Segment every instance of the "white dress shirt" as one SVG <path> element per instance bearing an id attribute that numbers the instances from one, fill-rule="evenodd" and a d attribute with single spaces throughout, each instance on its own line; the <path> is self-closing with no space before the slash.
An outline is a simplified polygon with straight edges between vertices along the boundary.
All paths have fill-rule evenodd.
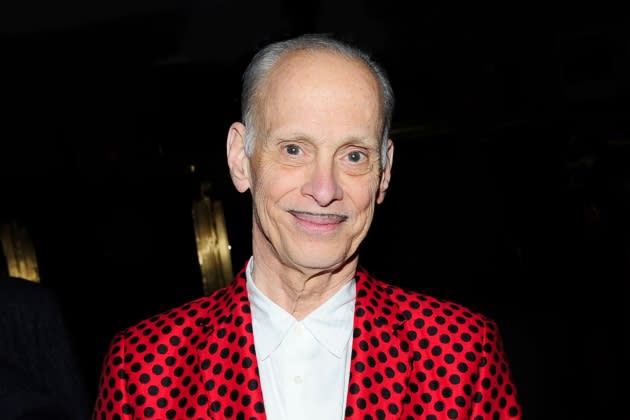
<path id="1" fill-rule="evenodd" d="M 246 269 L 247 289 L 252 310 L 254 339 L 266 414 L 269 420 L 327 420 L 344 419 L 350 368 L 353 319 L 356 290 L 355 280 L 348 282 L 339 291 L 301 321 L 296 320 L 292 315 L 273 302 L 255 286 L 251 273 L 254 262 L 251 258 Z"/>

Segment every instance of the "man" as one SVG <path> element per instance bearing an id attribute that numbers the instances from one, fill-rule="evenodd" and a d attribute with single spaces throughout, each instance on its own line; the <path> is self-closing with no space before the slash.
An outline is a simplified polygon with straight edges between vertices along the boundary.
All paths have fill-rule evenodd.
<path id="1" fill-rule="evenodd" d="M 227 160 L 233 182 L 239 192 L 250 191 L 253 201 L 253 256 L 231 284 L 213 294 L 132 326 L 116 336 L 106 357 L 94 419 L 134 418 L 339 419 L 343 418 L 372 419 L 386 418 L 469 419 L 520 418 L 520 409 L 496 325 L 492 321 L 461 306 L 379 282 L 360 266 L 358 250 L 369 229 L 376 205 L 383 201 L 390 180 L 394 146 L 388 135 L 393 105 L 393 93 L 384 72 L 364 53 L 325 36 L 307 35 L 268 46 L 256 55 L 245 72 L 242 98 L 243 120 L 230 126 L 227 139 Z"/>

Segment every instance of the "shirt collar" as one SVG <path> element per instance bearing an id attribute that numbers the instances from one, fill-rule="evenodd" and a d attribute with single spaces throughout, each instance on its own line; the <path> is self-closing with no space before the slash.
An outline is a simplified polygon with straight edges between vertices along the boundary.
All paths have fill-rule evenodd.
<path id="1" fill-rule="evenodd" d="M 356 293 L 356 280 L 352 279 L 319 307 L 302 320 L 302 324 L 327 351 L 339 358 L 343 356 L 345 347 L 352 334 Z M 294 317 L 272 301 L 257 288 L 252 278 L 253 256 L 248 262 L 246 271 L 247 289 L 252 310 L 255 338 L 256 354 L 263 360 L 270 356 L 278 347 L 284 339 L 291 328 L 298 322 Z"/>

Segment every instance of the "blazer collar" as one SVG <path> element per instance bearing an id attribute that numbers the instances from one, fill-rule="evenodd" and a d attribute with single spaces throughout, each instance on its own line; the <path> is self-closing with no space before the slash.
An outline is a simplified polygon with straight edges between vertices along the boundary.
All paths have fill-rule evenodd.
<path id="1" fill-rule="evenodd" d="M 390 297 L 392 289 L 370 277 L 367 271 L 360 268 L 357 272 L 357 295 L 355 310 L 352 351 L 351 370 L 345 417 L 354 418 L 385 418 L 397 418 L 401 416 L 403 402 L 412 365 L 412 354 L 405 336 L 401 332 L 409 316 L 401 311 L 399 307 Z M 387 411 L 378 408 L 387 406 Z"/>
<path id="2" fill-rule="evenodd" d="M 207 414 L 210 418 L 219 419 L 232 417 L 266 419 L 257 361 L 253 339 L 252 321 L 250 305 L 247 295 L 245 272 L 243 269 L 229 285 L 212 295 L 208 309 L 208 318 L 203 328 L 205 334 L 197 347 L 197 369 L 202 379 L 205 392 L 209 397 Z"/>

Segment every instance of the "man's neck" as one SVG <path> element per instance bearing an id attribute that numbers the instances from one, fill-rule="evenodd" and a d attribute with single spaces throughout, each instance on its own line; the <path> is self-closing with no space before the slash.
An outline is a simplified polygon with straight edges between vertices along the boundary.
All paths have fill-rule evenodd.
<path id="1" fill-rule="evenodd" d="M 330 298 L 354 277 L 356 269 L 356 263 L 345 264 L 343 268 L 334 272 L 326 271 L 307 271 L 284 267 L 281 271 L 266 264 L 264 259 L 253 259 L 252 278 L 258 289 L 270 299 L 298 320 L 302 320 Z"/>

